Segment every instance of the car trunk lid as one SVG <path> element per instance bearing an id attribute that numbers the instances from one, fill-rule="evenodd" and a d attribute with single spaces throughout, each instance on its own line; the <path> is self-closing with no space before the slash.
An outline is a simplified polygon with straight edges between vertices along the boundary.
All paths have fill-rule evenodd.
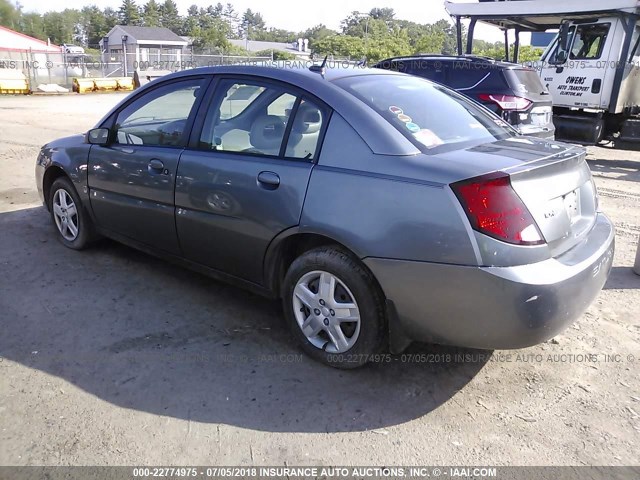
<path id="1" fill-rule="evenodd" d="M 502 172 L 509 175 L 512 187 L 522 200 L 533 217 L 549 248 L 553 257 L 573 248 L 595 223 L 597 206 L 596 191 L 586 159 L 585 148 L 528 137 L 514 137 L 509 139 L 480 145 L 466 149 L 463 156 L 460 151 L 441 154 L 437 157 L 446 163 L 450 173 L 460 175 L 459 181 L 472 177 L 485 175 L 494 172 Z"/>
<path id="2" fill-rule="evenodd" d="M 510 175 L 512 187 L 524 202 L 537 224 L 554 257 L 573 247 L 591 229 L 596 219 L 597 204 L 596 191 L 586 159 L 586 151 L 577 149 L 561 155 L 556 155 L 517 165 L 503 170 Z"/>

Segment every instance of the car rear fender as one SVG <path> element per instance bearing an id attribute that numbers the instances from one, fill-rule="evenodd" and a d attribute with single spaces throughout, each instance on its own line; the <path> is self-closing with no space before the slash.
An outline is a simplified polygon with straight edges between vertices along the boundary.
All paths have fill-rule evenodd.
<path id="1" fill-rule="evenodd" d="M 387 176 L 368 172 L 318 165 L 313 169 L 299 229 L 303 232 L 313 232 L 333 238 L 355 252 L 360 258 L 377 257 L 467 265 L 478 265 L 478 256 L 473 244 L 472 238 L 453 195 L 447 185 L 434 185 L 407 178 Z"/>

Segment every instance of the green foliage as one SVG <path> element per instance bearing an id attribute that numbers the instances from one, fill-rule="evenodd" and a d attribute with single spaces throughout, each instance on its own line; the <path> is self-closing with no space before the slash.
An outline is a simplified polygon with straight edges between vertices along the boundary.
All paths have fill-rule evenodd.
<path id="1" fill-rule="evenodd" d="M 347 35 L 337 35 L 328 36 L 319 40 L 314 43 L 313 51 L 321 56 L 328 55 L 333 55 L 339 57 L 347 57 L 359 59 L 364 57 L 365 53 L 364 39 L 360 37 Z"/>
<path id="2" fill-rule="evenodd" d="M 323 24 L 319 24 L 293 37 L 295 38 L 291 41 L 293 42 L 297 40 L 297 38 L 307 38 L 309 41 L 309 45 L 312 50 L 314 49 L 315 42 L 319 41 L 323 39 L 338 34 L 335 31 L 330 29 Z"/>
<path id="3" fill-rule="evenodd" d="M 183 21 L 178 11 L 177 4 L 172 0 L 165 0 L 160 7 L 160 26 L 168 28 L 174 32 L 179 33 L 182 27 Z"/>
<path id="4" fill-rule="evenodd" d="M 298 36 L 293 32 L 282 29 L 273 28 L 269 28 L 268 30 L 251 31 L 250 39 L 252 40 L 285 43 L 292 43 L 297 40 Z"/>
<path id="5" fill-rule="evenodd" d="M 161 9 L 159 4 L 154 0 L 148 0 L 144 7 L 143 12 L 143 25 L 147 27 L 159 27 L 161 24 Z"/>
<path id="6" fill-rule="evenodd" d="M 228 23 L 224 21 L 219 17 L 213 17 L 208 15 L 204 15 L 199 18 L 199 22 L 186 33 L 193 38 L 193 47 L 199 52 L 217 53 L 222 52 L 226 53 L 232 46 L 227 39 L 230 32 L 230 28 Z"/>
<path id="7" fill-rule="evenodd" d="M 505 60 L 505 48 L 504 43 L 500 42 L 491 43 L 480 40 L 474 40 L 472 50 L 473 54 L 492 58 L 498 60 Z M 543 52 L 543 49 L 530 46 L 531 45 L 521 45 L 519 48 L 519 54 L 518 63 L 529 62 L 539 60 Z M 509 53 L 510 59 L 512 62 L 515 49 L 513 44 L 511 44 Z"/>
<path id="8" fill-rule="evenodd" d="M 71 43 L 75 43 L 81 40 L 81 29 L 79 28 L 80 18 L 80 11 L 73 9 L 67 9 L 61 12 L 48 12 L 43 15 L 43 28 L 46 35 L 54 44 Z"/>
<path id="9" fill-rule="evenodd" d="M 262 32 L 266 30 L 266 25 L 263 18 L 261 14 L 257 12 L 255 14 L 251 9 L 247 9 L 242 17 L 242 27 L 243 33 L 247 35 L 249 39 L 256 40 L 255 34 Z"/>
<path id="10" fill-rule="evenodd" d="M 262 57 L 271 57 L 272 55 L 274 61 L 289 60 L 294 60 L 297 58 L 296 55 L 289 52 L 277 50 L 271 50 L 270 49 L 259 51 L 254 53 L 255 56 Z"/>
<path id="11" fill-rule="evenodd" d="M 241 47 L 231 44 L 227 44 L 229 45 L 225 48 L 220 51 L 226 55 L 239 56 L 250 56 L 249 52 L 245 49 Z"/>
<path id="12" fill-rule="evenodd" d="M 80 43 L 85 46 L 90 45 L 97 45 L 102 38 L 118 23 L 117 14 L 111 9 L 106 9 L 103 11 L 95 5 L 84 7 L 80 12 L 80 22 L 79 27 L 81 31 L 81 39 Z"/>
<path id="13" fill-rule="evenodd" d="M 331 54 L 353 58 L 366 57 L 369 62 L 394 56 L 423 53 L 450 54 L 456 54 L 456 36 L 454 26 L 446 20 L 440 20 L 432 24 L 419 24 L 411 21 L 395 19 L 395 11 L 391 8 L 374 8 L 367 14 L 353 12 L 342 21 L 342 34 L 348 39 L 334 39 L 332 35 L 326 33 L 320 38 L 314 38 L 314 32 L 308 32 L 312 50 L 320 54 Z M 360 38 L 362 42 L 355 41 L 350 38 Z M 331 36 L 331 40 L 326 39 Z"/>
<path id="14" fill-rule="evenodd" d="M 366 40 L 360 37 L 348 35 L 335 35 L 326 37 L 319 40 L 314 43 L 313 52 L 321 56 L 326 55 L 340 57 L 347 57 L 353 60 L 360 60 L 366 58 L 368 62 L 373 62 L 393 56 L 404 55 L 411 54 L 411 49 L 405 32 L 395 32 L 397 34 Z"/>
<path id="15" fill-rule="evenodd" d="M 413 53 L 418 54 L 441 54 L 443 50 L 446 37 L 443 33 L 434 33 L 432 34 L 425 34 L 419 37 L 415 42 L 413 46 Z"/>
<path id="16" fill-rule="evenodd" d="M 0 25 L 10 28 L 15 29 L 19 27 L 20 17 L 20 12 L 14 5 L 14 4 L 7 0 L 0 0 Z"/>
<path id="17" fill-rule="evenodd" d="M 118 17 L 120 24 L 125 25 L 141 25 L 142 19 L 139 8 L 135 2 L 135 0 L 123 0 L 122 4 L 118 12 Z"/>
<path id="18" fill-rule="evenodd" d="M 47 38 L 43 16 L 37 13 L 27 13 L 23 14 L 20 20 L 20 28 L 17 29 L 25 34 L 42 40 L 46 40 Z"/>

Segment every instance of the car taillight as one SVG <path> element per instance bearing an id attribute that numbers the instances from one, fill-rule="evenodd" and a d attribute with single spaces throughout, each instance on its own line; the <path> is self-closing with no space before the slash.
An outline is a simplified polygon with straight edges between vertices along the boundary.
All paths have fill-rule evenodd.
<path id="1" fill-rule="evenodd" d="M 527 110 L 531 106 L 532 102 L 525 98 L 514 96 L 507 95 L 487 94 L 479 94 L 478 97 L 482 101 L 495 103 L 503 110 Z"/>
<path id="2" fill-rule="evenodd" d="M 546 243 L 531 214 L 513 188 L 509 176 L 502 173 L 481 176 L 451 184 L 451 188 L 462 205 L 473 229 L 484 234 L 505 242 L 521 245 L 534 245 Z"/>

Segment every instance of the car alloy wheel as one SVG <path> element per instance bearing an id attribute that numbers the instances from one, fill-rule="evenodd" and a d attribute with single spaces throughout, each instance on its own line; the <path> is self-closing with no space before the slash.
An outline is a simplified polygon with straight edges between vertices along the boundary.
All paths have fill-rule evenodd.
<path id="1" fill-rule="evenodd" d="M 65 190 L 61 188 L 54 193 L 52 206 L 54 219 L 57 227 L 60 233 L 65 240 L 72 242 L 78 237 L 79 231 L 79 219 L 76 205 L 71 195 Z"/>
<path id="2" fill-rule="evenodd" d="M 293 309 L 296 321 L 302 332 L 312 345 L 328 353 L 344 353 L 351 349 L 358 339 L 360 333 L 361 321 L 360 311 L 354 296 L 345 283 L 334 275 L 326 271 L 314 270 L 303 275 L 298 281 L 293 291 Z"/>

